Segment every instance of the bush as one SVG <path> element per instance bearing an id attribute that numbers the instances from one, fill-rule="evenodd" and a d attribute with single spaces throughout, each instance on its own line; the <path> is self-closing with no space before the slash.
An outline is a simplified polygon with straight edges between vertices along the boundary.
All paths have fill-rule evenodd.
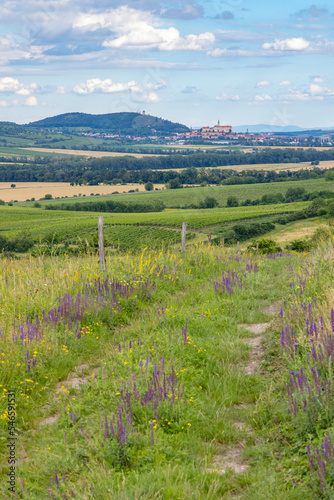
<path id="1" fill-rule="evenodd" d="M 334 201 L 333 201 L 329 203 L 327 207 L 327 212 L 330 217 L 334 217 Z"/>
<path id="2" fill-rule="evenodd" d="M 292 202 L 297 200 L 301 198 L 305 192 L 305 188 L 301 187 L 296 187 L 294 188 L 290 188 L 286 191 L 285 198 L 286 202 Z"/>
<path id="3" fill-rule="evenodd" d="M 238 199 L 234 196 L 229 196 L 227 200 L 227 207 L 235 207 L 239 206 L 239 204 Z"/>
<path id="4" fill-rule="evenodd" d="M 25 252 L 33 246 L 33 242 L 29 231 L 21 231 L 13 240 L 9 240 L 4 236 L 0 235 L 0 252 Z"/>
<path id="5" fill-rule="evenodd" d="M 151 191 L 155 188 L 154 187 L 153 183 L 149 181 L 149 182 L 146 183 L 145 186 L 144 185 L 146 191 Z"/>
<path id="6" fill-rule="evenodd" d="M 41 204 L 37 202 L 36 201 L 33 205 L 33 207 L 37 208 L 41 208 Z"/>
<path id="7" fill-rule="evenodd" d="M 310 241 L 309 241 L 305 239 L 296 239 L 291 242 L 291 250 L 293 250 L 299 252 L 304 252 L 310 250 Z"/>
<path id="8" fill-rule="evenodd" d="M 201 202 L 199 206 L 201 208 L 214 208 L 218 206 L 219 204 L 216 198 L 207 196 L 204 201 Z"/>
<path id="9" fill-rule="evenodd" d="M 261 254 L 269 254 L 277 252 L 279 252 L 282 250 L 277 244 L 275 241 L 269 238 L 264 238 L 262 239 L 261 239 L 257 242 L 254 239 L 252 242 L 247 248 L 247 250 L 251 251 L 255 251 L 256 249 L 257 244 L 258 242 L 258 252 Z"/>

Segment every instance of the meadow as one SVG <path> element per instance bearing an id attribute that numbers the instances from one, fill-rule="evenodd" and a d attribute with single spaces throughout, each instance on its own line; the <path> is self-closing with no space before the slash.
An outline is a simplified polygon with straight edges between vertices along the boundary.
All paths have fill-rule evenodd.
<path id="1" fill-rule="evenodd" d="M 298 187 L 304 188 L 306 193 L 324 190 L 332 191 L 334 186 L 333 182 L 329 182 L 322 178 L 318 179 L 313 179 L 293 181 L 278 182 L 241 185 L 230 185 L 195 187 L 191 187 L 179 189 L 168 189 L 156 191 L 114 195 L 102 199 L 110 199 L 129 203 L 134 202 L 153 202 L 157 200 L 162 201 L 167 208 L 188 207 L 192 204 L 198 205 L 205 200 L 206 197 L 214 197 L 217 201 L 220 207 L 226 206 L 227 200 L 230 196 L 235 196 L 241 204 L 247 199 L 253 200 L 260 199 L 263 195 L 267 195 L 281 193 L 285 194 L 288 189 Z M 52 204 L 63 203 L 65 200 L 52 200 Z M 116 191 L 122 190 L 123 186 L 114 186 Z M 50 203 L 50 201 L 46 202 L 41 201 L 41 203 Z M 102 185 L 100 190 L 102 193 Z"/>
<path id="2" fill-rule="evenodd" d="M 48 498 L 115 499 L 218 499 L 222 498 L 295 500 L 316 498 L 331 499 L 333 488 L 334 445 L 332 441 L 334 382 L 331 366 L 334 326 L 332 305 L 334 269 L 332 239 L 309 254 L 286 253 L 259 255 L 203 245 L 191 245 L 183 255 L 176 250 L 117 253 L 107 257 L 106 272 L 102 274 L 96 256 L 0 260 L 1 323 L 0 422 L 2 428 L 1 443 L 15 437 L 15 493 L 10 493 L 8 449 L 1 446 L 0 492 L 3 498 L 42 499 Z"/>

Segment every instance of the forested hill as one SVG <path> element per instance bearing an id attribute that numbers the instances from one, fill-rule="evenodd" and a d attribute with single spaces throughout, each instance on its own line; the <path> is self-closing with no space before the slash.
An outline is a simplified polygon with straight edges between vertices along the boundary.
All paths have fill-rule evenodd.
<path id="1" fill-rule="evenodd" d="M 130 112 L 123 112 L 95 115 L 77 112 L 75 113 L 68 113 L 59 115 L 34 122 L 28 124 L 29 127 L 48 128 L 89 128 L 93 130 L 100 130 L 114 132 L 134 131 L 138 132 L 144 130 L 153 134 L 155 130 L 158 133 L 184 132 L 190 130 L 184 125 L 149 115 Z"/>

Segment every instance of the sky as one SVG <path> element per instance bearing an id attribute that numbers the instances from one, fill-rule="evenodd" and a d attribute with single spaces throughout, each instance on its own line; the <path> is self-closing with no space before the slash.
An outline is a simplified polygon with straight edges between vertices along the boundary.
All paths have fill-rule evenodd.
<path id="1" fill-rule="evenodd" d="M 147 113 L 194 127 L 216 124 L 219 118 L 221 124 L 238 125 L 263 123 L 277 126 L 334 127 L 334 3 L 308 3 L 304 1 L 220 0 L 140 0 L 123 2 L 113 0 L 0 0 L 0 121 L 26 123 L 67 112 L 83 112 L 97 114 L 126 111 Z"/>

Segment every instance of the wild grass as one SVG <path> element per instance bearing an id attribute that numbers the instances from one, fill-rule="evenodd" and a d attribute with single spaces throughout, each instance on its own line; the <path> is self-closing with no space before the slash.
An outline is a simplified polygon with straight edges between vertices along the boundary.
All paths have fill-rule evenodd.
<path id="1" fill-rule="evenodd" d="M 16 396 L 17 476 L 16 495 L 22 499 L 67 498 L 98 499 L 233 498 L 330 498 L 332 483 L 328 461 L 326 482 L 308 468 L 307 443 L 312 453 L 322 442 L 333 422 L 320 407 L 318 411 L 320 426 L 313 425 L 312 414 L 295 417 L 287 411 L 290 407 L 286 385 L 289 381 L 289 370 L 308 369 L 309 338 L 305 332 L 305 320 L 309 319 L 308 303 L 312 302 L 313 324 L 322 315 L 326 327 L 331 328 L 330 310 L 331 284 L 334 273 L 332 244 L 311 254 L 260 256 L 197 244 L 184 254 L 174 251 L 151 252 L 147 249 L 138 253 L 113 255 L 107 258 L 107 272 L 101 276 L 96 256 L 24 259 L 18 261 L 1 260 L 0 293 L 2 298 L 0 314 L 1 406 L 2 444 L 7 436 L 7 392 L 14 389 Z M 254 375 L 245 375 L 244 366 L 249 359 L 248 332 L 239 325 L 270 321 L 266 306 L 281 303 L 283 312 L 275 317 L 266 341 L 266 355 L 262 369 Z M 240 475 L 228 470 L 225 474 L 213 466 L 214 458 L 243 443 L 242 461 L 250 467 Z M 299 352 L 295 355 L 280 343 L 281 327 L 294 327 Z M 4 478 L 8 472 L 7 451 L 3 446 L 0 460 L 2 479 L 0 490 L 4 498 L 11 498 Z M 255 434 L 246 432 L 234 424 L 243 421 Z M 332 376 L 327 361 L 322 369 L 327 378 Z"/>

